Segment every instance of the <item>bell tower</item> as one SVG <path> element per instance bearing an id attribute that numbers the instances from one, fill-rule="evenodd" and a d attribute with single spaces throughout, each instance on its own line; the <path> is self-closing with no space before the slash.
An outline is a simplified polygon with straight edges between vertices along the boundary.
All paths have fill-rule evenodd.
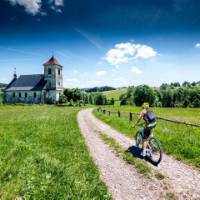
<path id="1" fill-rule="evenodd" d="M 44 64 L 44 78 L 46 82 L 46 87 L 48 95 L 47 96 L 49 97 L 47 97 L 49 101 L 52 101 L 52 103 L 56 103 L 59 99 L 59 96 L 62 94 L 63 90 L 63 66 L 56 60 L 54 56 L 52 56 L 49 61 Z"/>

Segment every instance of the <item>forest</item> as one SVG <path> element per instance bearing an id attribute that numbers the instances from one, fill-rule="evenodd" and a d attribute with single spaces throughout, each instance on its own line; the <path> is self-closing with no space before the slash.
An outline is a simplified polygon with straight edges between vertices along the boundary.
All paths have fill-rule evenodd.
<path id="1" fill-rule="evenodd" d="M 149 102 L 151 106 L 158 107 L 192 107 L 197 108 L 195 107 L 200 107 L 200 82 L 193 82 L 191 83 L 186 81 L 181 84 L 178 82 L 172 83 L 170 84 L 164 83 L 159 87 L 151 87 L 147 85 L 131 86 L 127 88 L 126 92 L 119 96 L 120 105 L 131 105 L 140 106 L 144 102 Z M 60 98 L 60 103 L 68 103 L 69 105 L 73 105 L 77 103 L 100 105 L 114 105 L 116 99 L 112 98 L 108 98 L 103 92 L 88 92 L 78 89 L 65 89 L 63 94 Z M 104 91 L 105 87 L 104 89 L 98 89 Z M 93 91 L 92 89 L 87 91 Z M 110 88 L 112 87 L 107 87 Z"/>

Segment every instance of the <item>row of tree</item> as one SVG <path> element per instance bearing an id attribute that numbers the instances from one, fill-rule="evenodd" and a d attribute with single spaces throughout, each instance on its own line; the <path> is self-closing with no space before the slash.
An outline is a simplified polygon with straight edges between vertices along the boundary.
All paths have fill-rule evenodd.
<path id="1" fill-rule="evenodd" d="M 89 93 L 94 92 L 102 92 L 107 91 L 116 90 L 116 88 L 108 86 L 101 86 L 103 87 L 98 87 L 88 88 L 82 89 L 82 91 L 89 92 Z"/>
<path id="2" fill-rule="evenodd" d="M 59 103 L 62 104 L 64 103 L 70 105 L 70 106 L 77 105 L 87 104 L 100 105 L 114 105 L 114 99 L 108 100 L 105 95 L 102 94 L 104 93 L 98 92 L 92 93 L 88 93 L 79 89 L 75 88 L 77 89 L 65 89 L 63 95 L 60 96 Z"/>
<path id="3" fill-rule="evenodd" d="M 128 88 L 127 92 L 124 94 L 120 96 L 121 105 L 128 105 L 126 104 L 132 105 L 141 106 L 143 102 L 149 102 L 151 106 L 164 107 L 200 107 L 200 87 L 199 83 L 194 84 L 194 83 L 191 84 L 187 82 L 187 84 L 179 85 L 175 83 L 171 84 L 163 84 L 158 88 L 152 88 L 146 85 L 142 85 L 135 87 L 133 86 Z"/>

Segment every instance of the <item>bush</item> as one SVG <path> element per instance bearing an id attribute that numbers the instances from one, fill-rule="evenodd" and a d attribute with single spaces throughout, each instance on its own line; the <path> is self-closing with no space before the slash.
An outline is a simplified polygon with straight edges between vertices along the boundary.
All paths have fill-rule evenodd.
<path id="1" fill-rule="evenodd" d="M 153 89 L 152 90 L 149 86 L 145 85 L 140 85 L 142 86 L 138 86 L 135 88 L 134 97 L 133 99 L 136 106 L 141 106 L 144 102 L 148 102 L 151 106 L 154 104 L 155 99 L 155 95 Z"/>
<path id="2" fill-rule="evenodd" d="M 67 99 L 65 95 L 60 95 L 59 100 L 59 104 L 62 104 L 67 103 Z"/>

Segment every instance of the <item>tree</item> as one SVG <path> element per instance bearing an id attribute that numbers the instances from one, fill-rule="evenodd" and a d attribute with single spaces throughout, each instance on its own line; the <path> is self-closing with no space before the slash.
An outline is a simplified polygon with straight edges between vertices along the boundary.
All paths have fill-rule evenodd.
<path id="1" fill-rule="evenodd" d="M 67 103 L 67 99 L 65 95 L 60 95 L 59 98 L 59 102 L 60 104 Z"/>
<path id="2" fill-rule="evenodd" d="M 180 87 L 181 86 L 179 82 L 173 82 L 175 83 L 171 83 L 171 86 L 176 87 Z"/>
<path id="3" fill-rule="evenodd" d="M 114 105 L 115 101 L 113 97 L 110 101 L 110 105 Z"/>
<path id="4" fill-rule="evenodd" d="M 136 106 L 141 106 L 144 102 L 148 102 L 151 106 L 154 104 L 155 98 L 155 94 L 153 90 L 153 88 L 152 90 L 149 86 L 145 85 L 140 85 L 142 86 L 138 86 L 135 88 L 134 95 L 133 99 Z"/>
<path id="5" fill-rule="evenodd" d="M 67 101 L 73 100 L 74 102 L 78 101 L 82 99 L 82 93 L 79 89 L 75 88 L 77 89 L 65 89 L 64 92 L 65 97 L 66 95 Z"/>
<path id="6" fill-rule="evenodd" d="M 198 108 L 199 106 L 200 108 L 200 99 L 197 98 L 196 97 L 192 103 L 192 107 Z"/>
<path id="7" fill-rule="evenodd" d="M 96 93 L 95 100 L 95 105 L 106 105 L 107 104 L 107 100 L 105 96 L 103 94 L 99 93 L 97 95 Z"/>
<path id="8" fill-rule="evenodd" d="M 189 82 L 185 81 L 186 82 L 183 82 L 182 86 L 185 87 L 190 87 L 191 86 Z"/>
<path id="9" fill-rule="evenodd" d="M 166 88 L 170 86 L 166 83 L 163 83 L 160 87 L 160 89 L 165 90 L 163 89 L 168 89 Z"/>

